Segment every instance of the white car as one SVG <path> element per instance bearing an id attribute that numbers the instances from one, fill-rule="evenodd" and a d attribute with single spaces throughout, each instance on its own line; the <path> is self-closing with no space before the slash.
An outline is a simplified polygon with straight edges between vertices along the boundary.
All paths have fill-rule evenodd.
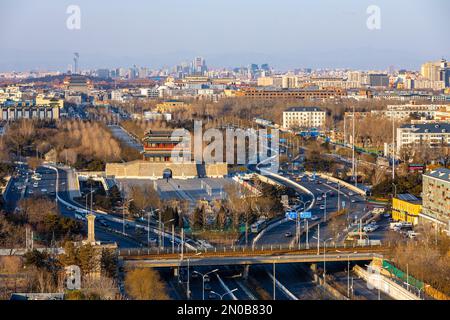
<path id="1" fill-rule="evenodd" d="M 317 200 L 318 201 L 322 201 L 322 197 L 318 197 Z"/>
<path id="2" fill-rule="evenodd" d="M 37 188 L 39 184 L 36 182 L 34 184 L 33 182 L 33 187 L 36 188 Z"/>
<path id="3" fill-rule="evenodd" d="M 325 208 L 324 204 L 323 206 L 322 204 L 320 207 L 320 210 L 324 210 Z"/>
<path id="4" fill-rule="evenodd" d="M 45 193 L 45 192 L 49 191 L 48 190 L 44 188 L 40 190 L 42 191 L 41 192 Z"/>
<path id="5" fill-rule="evenodd" d="M 365 226 L 363 229 L 364 232 L 372 232 L 376 230 L 377 228 L 378 230 L 378 226 L 376 225 L 367 225 L 369 226 Z"/>
<path id="6" fill-rule="evenodd" d="M 318 220 L 319 218 L 320 220 L 320 217 L 316 215 L 312 215 L 314 216 L 311 216 L 311 220 L 314 221 Z"/>

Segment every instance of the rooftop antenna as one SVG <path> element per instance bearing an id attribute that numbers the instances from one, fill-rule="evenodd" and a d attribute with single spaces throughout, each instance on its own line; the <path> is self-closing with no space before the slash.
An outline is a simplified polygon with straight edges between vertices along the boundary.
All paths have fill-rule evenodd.
<path id="1" fill-rule="evenodd" d="M 79 53 L 77 52 L 74 53 L 74 59 L 73 57 L 74 63 L 74 73 L 77 74 L 78 68 Z"/>

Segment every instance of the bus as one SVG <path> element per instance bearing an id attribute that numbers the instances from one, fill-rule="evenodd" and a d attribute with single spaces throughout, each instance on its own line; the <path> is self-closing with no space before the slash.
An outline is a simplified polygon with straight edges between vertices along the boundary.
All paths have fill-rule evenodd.
<path id="1" fill-rule="evenodd" d="M 266 227 L 267 223 L 265 218 L 261 218 L 256 222 L 251 225 L 251 232 L 253 233 L 257 233 L 259 232 Z"/>

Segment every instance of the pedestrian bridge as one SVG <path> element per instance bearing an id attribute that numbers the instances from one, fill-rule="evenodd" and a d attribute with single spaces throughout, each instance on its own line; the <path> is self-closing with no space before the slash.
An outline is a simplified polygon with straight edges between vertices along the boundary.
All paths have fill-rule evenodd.
<path id="1" fill-rule="evenodd" d="M 311 248 L 277 247 L 271 246 L 254 248 L 248 247 L 226 247 L 184 252 L 178 250 L 166 249 L 126 249 L 120 250 L 120 256 L 123 261 L 125 267 L 131 268 L 138 267 L 179 267 L 180 265 L 203 266 L 232 265 L 243 265 L 283 263 L 310 263 L 328 261 L 326 262 L 347 261 L 368 261 L 381 256 L 389 250 L 389 246 L 352 246 L 336 245 L 334 246 L 320 247 L 318 251 L 316 246 Z"/>

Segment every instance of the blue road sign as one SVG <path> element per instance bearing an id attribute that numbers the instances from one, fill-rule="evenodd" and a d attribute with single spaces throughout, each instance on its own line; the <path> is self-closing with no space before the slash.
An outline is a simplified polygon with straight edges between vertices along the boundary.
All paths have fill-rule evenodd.
<path id="1" fill-rule="evenodd" d="M 311 212 L 301 212 L 300 214 L 300 218 L 305 219 L 310 219 L 312 216 Z"/>
<path id="2" fill-rule="evenodd" d="M 293 220 L 296 220 L 297 218 L 297 212 L 295 211 L 288 211 L 290 212 L 286 212 L 286 218 Z"/>

